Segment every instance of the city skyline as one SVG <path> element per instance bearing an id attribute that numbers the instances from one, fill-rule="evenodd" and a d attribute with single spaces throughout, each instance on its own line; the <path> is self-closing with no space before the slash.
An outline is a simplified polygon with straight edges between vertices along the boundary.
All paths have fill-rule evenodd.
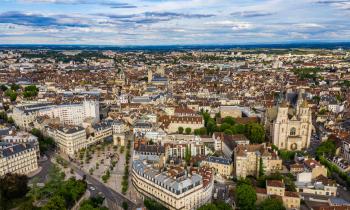
<path id="1" fill-rule="evenodd" d="M 189 1 L 175 0 L 119 1 L 113 0 L 8 0 L 3 2 L 0 11 L 0 44 L 74 44 L 119 45 L 164 45 L 221 44 L 277 43 L 304 42 L 337 42 L 350 40 L 350 24 L 347 19 L 350 15 L 350 1 L 344 0 L 313 0 L 288 2 L 279 0 L 255 1 L 221 1 L 213 0 L 207 1 L 193 0 Z"/>

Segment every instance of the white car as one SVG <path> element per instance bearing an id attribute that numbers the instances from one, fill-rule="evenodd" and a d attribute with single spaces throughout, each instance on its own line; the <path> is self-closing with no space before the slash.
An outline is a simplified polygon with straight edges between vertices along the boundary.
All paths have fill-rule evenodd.
<path id="1" fill-rule="evenodd" d="M 92 186 L 91 185 L 89 189 L 93 191 L 97 190 Z"/>

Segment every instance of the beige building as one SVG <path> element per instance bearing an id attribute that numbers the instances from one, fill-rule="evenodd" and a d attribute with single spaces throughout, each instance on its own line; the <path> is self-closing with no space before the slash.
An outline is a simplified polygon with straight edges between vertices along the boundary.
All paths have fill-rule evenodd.
<path id="1" fill-rule="evenodd" d="M 311 194 L 329 196 L 336 196 L 337 194 L 337 186 L 336 181 L 327 178 L 326 176 L 320 175 L 318 177 L 312 178 L 313 175 L 312 172 L 302 172 L 297 175 L 297 180 L 295 183 L 296 188 L 298 192 L 306 193 Z"/>
<path id="2" fill-rule="evenodd" d="M 219 157 L 210 156 L 203 160 L 201 164 L 202 166 L 206 166 L 212 169 L 215 173 L 215 174 L 220 175 L 224 177 L 229 177 L 233 175 L 233 164 L 231 159 L 230 159 Z"/>
<path id="3" fill-rule="evenodd" d="M 307 159 L 305 160 L 304 161 L 304 165 L 306 169 L 312 173 L 312 177 L 310 178 L 314 179 L 320 176 L 328 177 L 327 176 L 328 171 L 327 168 L 314 159 Z"/>
<path id="4" fill-rule="evenodd" d="M 161 127 L 164 128 L 165 131 L 169 133 L 174 133 L 178 132 L 178 128 L 181 127 L 183 127 L 185 131 L 186 128 L 191 128 L 191 132 L 194 132 L 195 129 L 198 129 L 204 127 L 204 120 L 202 116 L 164 116 L 160 118 L 161 123 L 162 123 Z"/>
<path id="5" fill-rule="evenodd" d="M 259 203 L 268 198 L 269 197 L 276 197 L 281 199 L 285 208 L 290 209 L 300 209 L 300 198 L 298 194 L 299 193 L 287 191 L 286 192 L 285 187 L 283 181 L 277 180 L 267 180 L 266 183 L 266 189 L 258 188 L 256 189 L 257 195 L 257 202 Z"/>
<path id="6" fill-rule="evenodd" d="M 273 119 L 273 123 L 271 127 L 272 142 L 280 149 L 293 150 L 301 150 L 309 147 L 312 129 L 311 111 L 306 101 L 301 102 L 303 103 L 298 102 L 296 110 L 291 110 L 287 103 L 283 103 L 278 107 L 277 111 L 277 115 L 275 119 Z"/>
<path id="7" fill-rule="evenodd" d="M 0 176 L 4 175 L 8 173 L 28 174 L 38 169 L 37 157 L 37 153 L 35 147 L 32 143 L 16 143 L 0 142 Z"/>
<path id="8" fill-rule="evenodd" d="M 269 174 L 277 171 L 282 170 L 282 161 L 275 152 L 275 151 L 270 148 L 268 148 L 263 144 L 253 144 L 249 145 L 238 145 L 234 150 L 234 164 L 235 176 L 244 178 L 248 176 L 254 176 L 259 177 L 260 165 L 262 165 L 264 174 Z"/>
<path id="9" fill-rule="evenodd" d="M 60 151 L 69 155 L 69 156 L 73 156 L 75 152 L 76 152 L 83 148 L 86 148 L 87 144 L 87 140 L 86 133 L 85 129 L 82 127 L 77 126 L 73 127 L 65 127 L 53 128 L 49 128 L 47 132 L 49 136 L 50 136 L 54 139 L 56 144 Z"/>
<path id="10" fill-rule="evenodd" d="M 182 168 L 176 167 L 169 168 L 165 171 L 160 170 L 157 166 L 151 164 L 144 160 L 134 160 L 132 168 L 132 182 L 135 188 L 141 197 L 145 197 L 154 199 L 170 210 L 195 210 L 207 203 L 211 202 L 213 187 L 213 178 L 211 169 L 204 167 L 200 168 L 197 170 L 190 170 L 189 172 Z"/>
<path id="11" fill-rule="evenodd" d="M 238 106 L 220 106 L 220 114 L 221 118 L 224 118 L 228 116 L 235 118 L 239 118 L 242 117 L 242 111 L 238 108 L 236 107 Z"/>

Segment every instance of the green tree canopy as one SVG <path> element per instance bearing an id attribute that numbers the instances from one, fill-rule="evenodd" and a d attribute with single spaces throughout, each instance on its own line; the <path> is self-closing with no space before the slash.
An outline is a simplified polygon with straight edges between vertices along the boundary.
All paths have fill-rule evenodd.
<path id="1" fill-rule="evenodd" d="M 236 199 L 236 203 L 238 207 L 242 210 L 250 210 L 255 209 L 255 203 L 257 199 L 255 190 L 251 185 L 245 184 L 241 184 L 236 187 L 235 195 Z"/>
<path id="2" fill-rule="evenodd" d="M 34 85 L 30 85 L 26 87 L 25 88 L 25 89 L 23 93 L 23 95 L 25 98 L 29 98 L 32 97 L 37 96 L 39 89 Z"/>
<path id="3" fill-rule="evenodd" d="M 235 123 L 235 121 L 233 117 L 229 116 L 228 116 L 223 119 L 223 123 L 226 123 L 230 125 L 234 125 Z"/>
<path id="4" fill-rule="evenodd" d="M 266 199 L 259 204 L 257 208 L 259 210 L 285 210 L 287 209 L 283 206 L 283 202 L 281 200 L 270 198 L 268 198 Z"/>
<path id="5" fill-rule="evenodd" d="M 5 85 L 3 83 L 0 87 L 0 89 L 3 91 L 5 91 L 9 88 Z"/>
<path id="6" fill-rule="evenodd" d="M 178 133 L 181 134 L 183 133 L 184 129 L 183 127 L 178 127 Z"/>
<path id="7" fill-rule="evenodd" d="M 16 91 L 20 89 L 20 85 L 16 84 L 11 84 L 10 88 L 11 86 L 11 90 Z"/>
<path id="8" fill-rule="evenodd" d="M 65 202 L 64 198 L 60 197 L 62 196 L 56 195 L 52 197 L 45 206 L 42 207 L 42 210 L 66 210 Z"/>
<path id="9" fill-rule="evenodd" d="M 263 143 L 265 140 L 265 131 L 264 127 L 260 124 L 256 123 L 249 123 L 247 126 L 247 131 L 246 129 L 247 134 L 247 138 L 249 139 L 251 143 Z"/>
<path id="10" fill-rule="evenodd" d="M 329 156 L 334 156 L 336 150 L 336 146 L 334 141 L 330 140 L 325 140 L 327 141 L 322 142 L 316 150 L 316 153 L 317 157 L 324 156 L 322 155 Z"/>
<path id="11" fill-rule="evenodd" d="M 158 204 L 155 200 L 146 198 L 144 201 L 144 203 L 145 207 L 149 210 L 168 210 L 168 209 L 159 203 Z"/>
<path id="12" fill-rule="evenodd" d="M 185 133 L 188 135 L 191 133 L 192 129 L 188 127 L 185 129 Z"/>
<path id="13" fill-rule="evenodd" d="M 5 96 L 9 97 L 11 101 L 15 101 L 17 98 L 17 94 L 14 90 L 10 89 L 9 89 L 5 91 Z"/>

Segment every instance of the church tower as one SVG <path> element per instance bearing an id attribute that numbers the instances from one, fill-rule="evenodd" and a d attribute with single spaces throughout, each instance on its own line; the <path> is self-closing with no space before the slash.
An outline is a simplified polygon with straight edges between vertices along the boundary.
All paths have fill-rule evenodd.
<path id="1" fill-rule="evenodd" d="M 289 106 L 287 102 L 285 101 L 283 101 L 280 105 L 277 110 L 277 116 L 275 121 L 273 125 L 273 129 L 272 136 L 273 144 L 278 147 L 278 148 L 283 149 L 287 146 L 286 143 L 287 136 L 288 120 L 288 114 Z"/>

